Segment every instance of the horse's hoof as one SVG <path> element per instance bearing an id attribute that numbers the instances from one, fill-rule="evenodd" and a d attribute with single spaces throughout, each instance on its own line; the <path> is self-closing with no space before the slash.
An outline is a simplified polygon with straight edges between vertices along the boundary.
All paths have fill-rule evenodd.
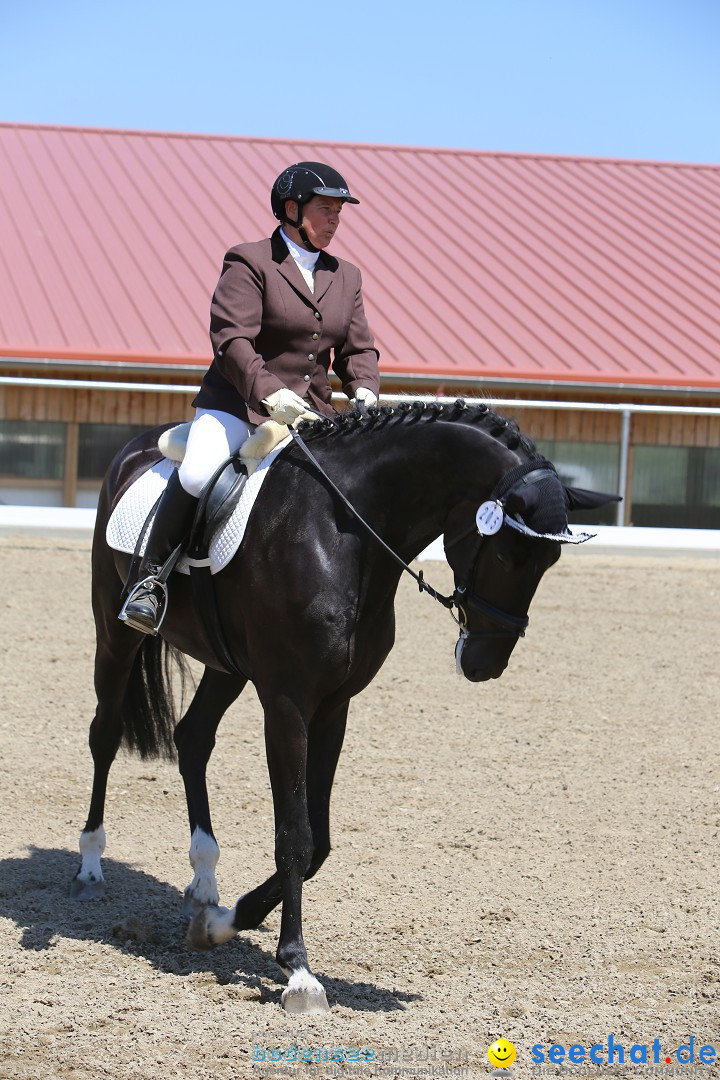
<path id="1" fill-rule="evenodd" d="M 281 999 L 282 1008 L 287 1012 L 294 1014 L 317 1015 L 330 1013 L 330 1009 L 323 986 L 308 971 L 300 971 L 291 975 L 288 986 L 282 994 Z"/>
<path id="2" fill-rule="evenodd" d="M 283 993 L 281 999 L 282 1008 L 287 1012 L 294 1014 L 317 1015 L 330 1013 L 330 1009 L 324 989 L 320 988 L 319 990 L 304 989 L 292 991 L 286 989 Z"/>
<path id="3" fill-rule="evenodd" d="M 217 905 L 209 905 L 203 907 L 201 911 L 193 917 L 188 928 L 186 941 L 189 947 L 198 950 L 207 950 L 230 940 L 237 935 L 237 929 L 234 924 L 234 909 L 230 909 Z"/>
<path id="4" fill-rule="evenodd" d="M 214 947 L 216 943 L 210 932 L 209 923 L 212 909 L 205 907 L 200 910 L 192 917 L 187 931 L 186 940 L 187 944 L 191 949 L 199 951 L 205 951 Z"/>
<path id="5" fill-rule="evenodd" d="M 105 894 L 106 889 L 104 879 L 97 880 L 85 881 L 76 876 L 72 881 L 70 886 L 69 895 L 72 900 L 81 901 L 100 900 Z"/>

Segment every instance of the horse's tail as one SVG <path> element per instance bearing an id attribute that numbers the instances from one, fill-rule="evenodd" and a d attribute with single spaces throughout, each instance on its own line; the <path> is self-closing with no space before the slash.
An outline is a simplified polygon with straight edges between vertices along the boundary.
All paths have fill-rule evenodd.
<path id="1" fill-rule="evenodd" d="M 173 761 L 176 755 L 173 733 L 179 717 L 173 685 L 173 673 L 179 674 L 181 710 L 187 684 L 191 677 L 190 670 L 183 654 L 158 636 L 146 634 L 134 662 L 122 705 L 123 741 L 127 748 L 145 759 L 161 757 Z"/>

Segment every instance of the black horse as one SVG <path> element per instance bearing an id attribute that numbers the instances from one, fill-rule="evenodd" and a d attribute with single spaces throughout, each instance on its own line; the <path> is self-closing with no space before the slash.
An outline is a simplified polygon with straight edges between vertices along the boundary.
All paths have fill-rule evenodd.
<path id="1" fill-rule="evenodd" d="M 527 609 L 544 572 L 558 559 L 562 540 L 568 540 L 567 513 L 578 500 L 518 428 L 485 406 L 458 401 L 452 406 L 412 404 L 353 414 L 307 426 L 302 436 L 316 463 L 294 444 L 279 457 L 265 480 L 237 557 L 214 578 L 225 638 L 240 668 L 253 682 L 264 710 L 266 750 L 274 804 L 276 873 L 228 909 L 219 907 L 215 871 L 219 849 L 212 831 L 205 771 L 221 718 L 248 680 L 223 669 L 198 622 L 188 577 L 173 573 L 162 637 L 146 637 L 118 621 L 121 588 L 130 559 L 106 546 L 106 525 L 112 508 L 129 483 L 158 460 L 157 429 L 131 442 L 112 462 L 101 493 L 93 549 L 92 595 L 97 634 L 95 681 L 98 705 L 90 730 L 94 780 L 88 819 L 80 840 L 82 862 L 71 895 L 86 900 L 102 894 L 103 813 L 109 769 L 122 742 L 145 757 L 177 754 L 189 811 L 193 880 L 186 890 L 185 909 L 191 921 L 187 939 L 193 947 L 209 948 L 261 923 L 279 903 L 283 904 L 277 961 L 290 979 L 281 999 L 289 1011 L 318 1012 L 328 1008 L 323 987 L 310 972 L 301 930 L 302 883 L 316 873 L 330 852 L 329 801 L 351 699 L 369 684 L 387 657 L 394 640 L 394 598 L 403 566 L 442 533 L 457 590 L 446 602 L 459 610 L 458 668 L 473 683 L 499 677 L 527 623 Z M 196 658 L 206 667 L 190 706 L 176 727 L 169 687 L 168 647 Z M 330 481 L 350 499 L 355 509 L 396 554 L 394 559 L 348 508 Z M 583 505 L 600 505 L 611 497 L 584 493 Z"/>

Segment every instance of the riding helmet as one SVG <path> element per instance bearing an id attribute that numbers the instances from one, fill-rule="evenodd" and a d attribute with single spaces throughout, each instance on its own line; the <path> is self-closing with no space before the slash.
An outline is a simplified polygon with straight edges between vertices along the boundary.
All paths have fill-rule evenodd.
<path id="1" fill-rule="evenodd" d="M 302 206 L 315 195 L 322 195 L 341 199 L 345 202 L 358 204 L 359 200 L 351 195 L 346 182 L 336 170 L 322 163 L 303 161 L 287 167 L 278 177 L 273 185 L 271 195 L 271 206 L 274 214 L 280 221 L 295 225 L 296 223 L 288 220 L 285 211 L 285 200 L 292 200 L 298 203 L 300 210 L 300 219 L 302 219 Z"/>

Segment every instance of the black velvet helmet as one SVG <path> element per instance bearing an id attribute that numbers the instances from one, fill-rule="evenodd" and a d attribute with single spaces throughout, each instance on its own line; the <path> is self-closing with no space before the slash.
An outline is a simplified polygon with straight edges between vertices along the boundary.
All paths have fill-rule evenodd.
<path id="1" fill-rule="evenodd" d="M 341 199 L 345 202 L 358 204 L 359 200 L 351 195 L 345 180 L 336 170 L 322 163 L 304 161 L 289 166 L 280 174 L 273 185 L 271 195 L 271 207 L 276 218 L 291 225 L 299 224 L 288 219 L 285 212 L 285 201 L 290 200 L 297 202 L 300 209 L 299 219 L 302 220 L 302 206 L 317 194 Z"/>

